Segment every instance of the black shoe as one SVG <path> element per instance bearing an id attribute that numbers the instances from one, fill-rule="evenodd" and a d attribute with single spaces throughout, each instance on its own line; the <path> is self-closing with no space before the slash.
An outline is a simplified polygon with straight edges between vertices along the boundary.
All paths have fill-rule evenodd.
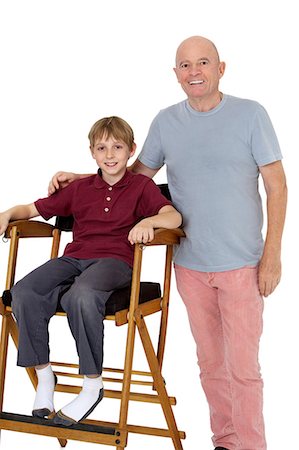
<path id="1" fill-rule="evenodd" d="M 213 450 L 229 450 L 229 449 L 222 447 L 218 447 L 220 446 L 217 447 Z"/>
<path id="2" fill-rule="evenodd" d="M 43 408 L 41 409 L 36 409 L 32 411 L 32 416 L 35 417 L 43 418 L 47 417 L 55 411 L 51 411 L 47 408 Z M 55 386 L 56 386 L 58 380 L 56 375 L 54 372 L 54 376 Z"/>
<path id="3" fill-rule="evenodd" d="M 53 418 L 53 422 L 57 425 L 62 425 L 68 427 L 72 426 L 85 419 L 92 412 L 103 398 L 104 396 L 104 389 L 102 388 L 99 393 L 99 396 L 95 403 L 92 406 L 84 415 L 78 422 L 71 418 L 63 414 L 63 413 L 60 409 Z"/>

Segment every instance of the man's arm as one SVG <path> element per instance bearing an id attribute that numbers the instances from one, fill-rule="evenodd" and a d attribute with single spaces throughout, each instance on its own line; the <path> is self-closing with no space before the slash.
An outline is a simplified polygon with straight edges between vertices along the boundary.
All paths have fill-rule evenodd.
<path id="1" fill-rule="evenodd" d="M 279 161 L 266 165 L 259 168 L 263 179 L 267 198 L 267 230 L 263 254 L 259 266 L 259 288 L 262 295 L 266 297 L 272 293 L 280 281 L 281 275 L 281 242 L 285 219 L 287 200 L 287 188 L 285 175 L 281 161 Z"/>
<path id="2" fill-rule="evenodd" d="M 154 228 L 164 228 L 171 229 L 176 228 L 180 226 L 182 222 L 182 216 L 174 207 L 170 205 L 166 205 L 160 209 L 157 215 L 153 216 L 143 219 L 134 226 L 129 232 L 128 239 L 131 244 L 138 243 L 146 243 L 152 241 L 154 237 Z"/>
<path id="3" fill-rule="evenodd" d="M 54 193 L 61 188 L 63 188 L 77 179 L 80 179 L 85 178 L 92 175 L 93 174 L 80 174 L 69 172 L 60 171 L 56 173 L 55 173 L 49 183 L 48 188 L 48 196 L 52 195 Z"/>
<path id="4" fill-rule="evenodd" d="M 160 170 L 160 168 L 154 169 L 152 169 L 145 165 L 137 158 L 134 162 L 128 169 L 134 173 L 138 174 L 142 174 L 150 178 L 153 178 L 156 173 Z"/>
<path id="5" fill-rule="evenodd" d="M 49 183 L 48 190 L 48 195 L 51 195 L 61 188 L 63 188 L 77 179 L 81 179 L 93 175 L 91 174 L 80 174 L 69 172 L 60 171 L 55 173 Z M 158 172 L 159 168 L 155 169 L 152 169 L 142 163 L 137 159 L 132 165 L 127 168 L 134 173 L 138 173 L 142 174 L 151 178 Z"/>
<path id="6" fill-rule="evenodd" d="M 24 205 L 18 205 L 11 208 L 4 212 L 0 213 L 0 235 L 4 233 L 8 225 L 11 220 L 28 219 L 38 216 L 39 216 L 39 213 L 34 203 L 30 203 L 32 204 Z"/>

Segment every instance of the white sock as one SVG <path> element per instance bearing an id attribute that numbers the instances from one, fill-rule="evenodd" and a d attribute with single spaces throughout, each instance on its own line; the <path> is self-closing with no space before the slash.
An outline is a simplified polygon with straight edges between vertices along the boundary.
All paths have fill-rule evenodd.
<path id="1" fill-rule="evenodd" d="M 98 376 L 100 377 L 92 378 L 84 376 L 83 386 L 81 391 L 77 397 L 71 402 L 62 408 L 61 410 L 64 415 L 72 419 L 77 422 L 89 411 L 96 402 L 98 400 L 100 391 L 103 387 L 102 376 Z"/>
<path id="2" fill-rule="evenodd" d="M 42 369 L 36 369 L 36 372 L 38 380 L 38 384 L 33 409 L 34 410 L 47 408 L 50 412 L 54 411 L 54 405 L 53 401 L 55 384 L 55 380 L 51 365 L 49 365 Z"/>

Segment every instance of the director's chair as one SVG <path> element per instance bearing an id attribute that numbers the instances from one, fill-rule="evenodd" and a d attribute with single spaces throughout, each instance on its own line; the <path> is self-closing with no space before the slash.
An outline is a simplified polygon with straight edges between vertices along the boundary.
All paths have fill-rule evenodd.
<path id="1" fill-rule="evenodd" d="M 128 444 L 128 433 L 166 437 L 171 437 L 175 450 L 183 449 L 181 440 L 185 438 L 185 433 L 178 430 L 172 409 L 177 399 L 168 396 L 165 385 L 165 381 L 161 373 L 164 354 L 167 325 L 171 275 L 173 246 L 178 243 L 185 233 L 180 229 L 170 230 L 156 229 L 154 240 L 146 245 L 136 244 L 134 250 L 134 262 L 131 286 L 114 292 L 107 303 L 105 319 L 114 321 L 117 326 L 127 325 L 126 349 L 123 369 L 103 369 L 103 376 L 106 372 L 117 373 L 123 378 L 118 380 L 123 387 L 119 390 L 105 389 L 105 397 L 120 399 L 119 419 L 117 423 L 87 419 L 70 427 L 66 427 L 54 424 L 50 418 L 42 419 L 3 411 L 4 393 L 9 337 L 10 335 L 17 348 L 18 344 L 18 329 L 11 307 L 10 289 L 14 284 L 19 241 L 24 238 L 35 238 L 46 237 L 51 238 L 51 259 L 58 256 L 61 232 L 71 230 L 72 222 L 70 218 L 57 218 L 55 226 L 41 221 L 29 220 L 11 222 L 4 236 L 10 243 L 5 290 L 1 298 L 0 311 L 2 318 L 2 325 L 0 347 L 0 429 L 57 437 L 60 444 L 64 448 L 68 439 L 90 442 L 114 446 L 118 450 L 124 449 Z M 130 401 L 156 403 L 161 405 L 168 428 L 160 428 L 127 424 L 129 405 Z M 166 247 L 163 287 L 161 295 L 160 283 L 140 282 L 144 247 L 162 245 Z M 149 372 L 133 370 L 133 359 L 135 346 L 136 328 L 138 331 L 149 368 Z M 157 351 L 155 351 L 144 317 L 160 312 L 160 325 Z M 69 371 L 79 367 L 76 363 L 51 362 L 57 377 L 82 377 Z M 75 385 L 58 383 L 54 390 L 60 392 L 79 393 L 81 388 Z M 34 368 L 25 368 L 35 389 L 38 384 Z M 132 391 L 132 386 L 138 384 L 151 387 L 150 393 Z M 66 315 L 59 305 L 55 315 Z M 102 377 L 105 383 L 116 379 Z M 152 381 L 139 381 L 142 376 Z"/>

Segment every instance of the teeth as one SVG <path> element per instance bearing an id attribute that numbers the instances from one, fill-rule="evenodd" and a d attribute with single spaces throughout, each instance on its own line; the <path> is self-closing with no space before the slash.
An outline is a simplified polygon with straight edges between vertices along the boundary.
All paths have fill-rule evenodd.
<path id="1" fill-rule="evenodd" d="M 203 82 L 203 80 L 193 80 L 195 81 L 190 81 L 189 84 L 191 85 L 202 84 Z"/>

